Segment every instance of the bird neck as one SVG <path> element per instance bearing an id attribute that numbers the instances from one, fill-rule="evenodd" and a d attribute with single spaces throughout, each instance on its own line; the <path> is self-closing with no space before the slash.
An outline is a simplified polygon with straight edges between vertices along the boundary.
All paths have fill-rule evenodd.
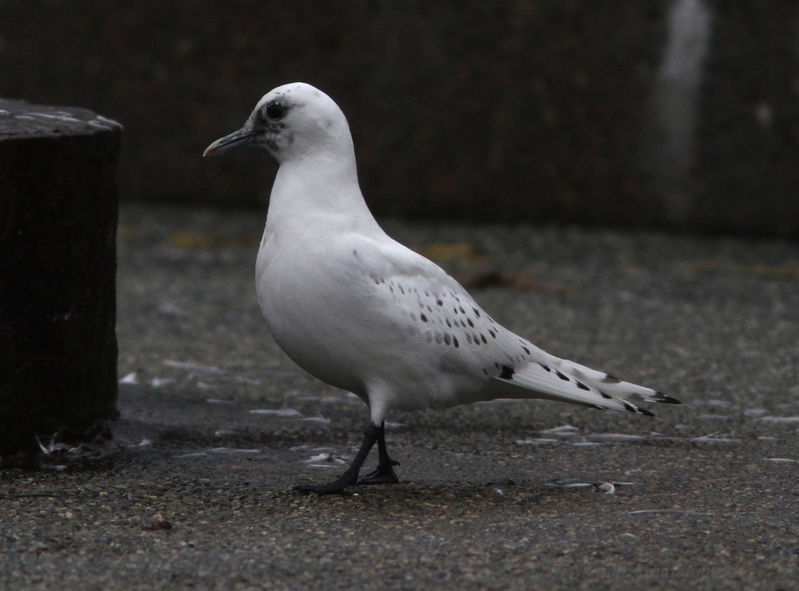
<path id="1" fill-rule="evenodd" d="M 290 227 L 313 226 L 317 231 L 332 230 L 364 230 L 379 228 L 365 202 L 359 187 L 354 153 L 336 154 L 317 153 L 281 163 L 271 193 L 267 217 L 267 225 Z"/>

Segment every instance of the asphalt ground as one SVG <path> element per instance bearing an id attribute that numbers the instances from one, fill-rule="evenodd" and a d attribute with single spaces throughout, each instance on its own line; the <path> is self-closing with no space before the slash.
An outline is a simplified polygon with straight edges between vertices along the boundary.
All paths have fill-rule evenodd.
<path id="1" fill-rule="evenodd" d="M 401 482 L 391 486 L 358 486 L 343 494 L 321 497 L 294 492 L 294 484 L 331 479 L 345 469 L 368 418 L 363 403 L 302 373 L 277 349 L 259 315 L 252 278 L 263 218 L 259 212 L 124 205 L 119 226 L 118 314 L 120 413 L 111 441 L 70 449 L 44 439 L 54 449 L 40 471 L 0 470 L 0 589 L 799 589 L 799 243 L 553 227 L 384 222 L 391 235 L 432 257 L 465 283 L 491 316 L 551 352 L 657 388 L 684 401 L 683 406 L 657 405 L 655 417 L 606 412 L 541 401 L 500 401 L 439 411 L 392 414 L 386 436 Z"/>

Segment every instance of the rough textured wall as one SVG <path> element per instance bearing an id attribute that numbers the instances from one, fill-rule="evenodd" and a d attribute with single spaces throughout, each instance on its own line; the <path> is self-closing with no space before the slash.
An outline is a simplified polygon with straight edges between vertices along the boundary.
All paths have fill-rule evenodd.
<path id="1" fill-rule="evenodd" d="M 551 220 L 799 234 L 798 178 L 799 78 L 797 74 L 799 11 L 791 1 L 656 0 L 652 2 L 538 0 L 507 2 L 277 2 L 258 0 L 109 3 L 92 0 L 50 0 L 40 3 L 6 0 L 1 5 L 0 96 L 90 107 L 126 124 L 120 183 L 122 198 L 262 205 L 275 167 L 256 153 L 203 162 L 199 156 L 209 141 L 240 126 L 261 94 L 281 83 L 303 79 L 324 89 L 342 106 L 353 128 L 364 192 L 378 214 L 499 219 Z"/>

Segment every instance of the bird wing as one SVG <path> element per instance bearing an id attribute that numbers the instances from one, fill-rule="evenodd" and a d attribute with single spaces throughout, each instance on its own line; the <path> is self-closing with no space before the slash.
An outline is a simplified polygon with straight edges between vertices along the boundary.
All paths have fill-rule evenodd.
<path id="1" fill-rule="evenodd" d="M 655 390 L 618 379 L 611 375 L 550 354 L 502 326 L 481 308 L 461 285 L 433 262 L 394 241 L 381 241 L 372 249 L 365 249 L 373 260 L 367 262 L 371 280 L 387 305 L 384 313 L 394 317 L 395 326 L 402 326 L 429 359 L 437 357 L 441 371 L 465 374 L 482 380 L 481 386 L 474 392 L 455 393 L 453 403 L 500 398 L 545 398 L 605 409 L 616 409 L 649 415 L 653 414 L 630 401 L 678 403 L 678 401 Z"/>

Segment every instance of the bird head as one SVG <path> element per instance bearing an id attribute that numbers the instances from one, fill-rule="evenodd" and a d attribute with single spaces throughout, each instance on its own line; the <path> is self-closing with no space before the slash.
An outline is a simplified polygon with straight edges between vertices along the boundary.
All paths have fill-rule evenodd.
<path id="1" fill-rule="evenodd" d="M 219 154 L 241 147 L 253 147 L 265 149 L 280 163 L 324 151 L 347 149 L 352 150 L 352 142 L 346 118 L 334 101 L 323 92 L 308 84 L 299 82 L 283 85 L 272 90 L 261 98 L 242 128 L 211 143 L 204 152 L 203 156 Z"/>

